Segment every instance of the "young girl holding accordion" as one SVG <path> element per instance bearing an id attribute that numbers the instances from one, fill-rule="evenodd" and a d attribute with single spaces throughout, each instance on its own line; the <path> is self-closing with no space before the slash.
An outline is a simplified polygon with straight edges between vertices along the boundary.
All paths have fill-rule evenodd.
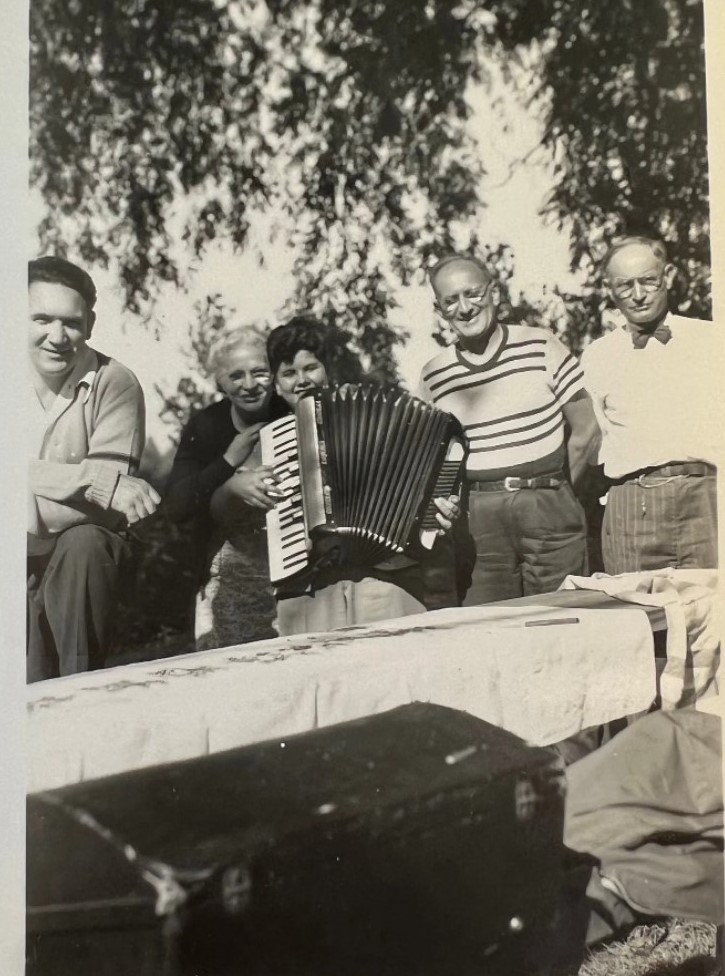
<path id="1" fill-rule="evenodd" d="M 451 557 L 452 543 L 441 541 L 424 565 L 405 554 L 394 555 L 372 566 L 314 567 L 300 579 L 276 587 L 277 629 L 282 636 L 315 631 L 326 631 L 356 624 L 367 624 L 417 613 L 430 609 L 459 603 Z M 267 351 L 276 392 L 293 410 L 300 396 L 307 391 L 347 382 L 358 382 L 363 378 L 360 363 L 348 349 L 340 332 L 310 317 L 299 316 L 272 331 L 268 338 Z M 435 499 L 441 534 L 450 530 L 458 512 L 458 498 Z M 269 485 L 269 503 L 274 504 L 280 496 L 273 483 Z M 266 473 L 271 481 L 275 474 L 268 468 Z"/>

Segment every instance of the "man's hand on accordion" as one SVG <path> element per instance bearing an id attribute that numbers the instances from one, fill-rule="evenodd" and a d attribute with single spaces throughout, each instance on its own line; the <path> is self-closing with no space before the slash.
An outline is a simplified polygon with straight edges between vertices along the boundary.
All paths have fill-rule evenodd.
<path id="1" fill-rule="evenodd" d="M 460 498 L 455 495 L 451 495 L 446 498 L 440 497 L 434 499 L 434 503 L 438 510 L 436 517 L 440 527 L 438 531 L 440 535 L 446 534 L 452 530 L 454 523 L 460 514 Z"/>

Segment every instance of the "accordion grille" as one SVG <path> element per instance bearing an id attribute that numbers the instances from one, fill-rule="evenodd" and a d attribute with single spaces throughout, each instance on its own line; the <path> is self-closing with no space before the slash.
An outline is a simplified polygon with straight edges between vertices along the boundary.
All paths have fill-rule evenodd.
<path id="1" fill-rule="evenodd" d="M 356 561 L 364 562 L 404 550 L 422 505 L 429 500 L 426 496 L 440 460 L 441 451 L 450 438 L 451 416 L 408 395 L 376 388 L 349 386 L 315 393 L 323 479 L 330 509 L 327 528 L 349 538 L 349 548 Z"/>

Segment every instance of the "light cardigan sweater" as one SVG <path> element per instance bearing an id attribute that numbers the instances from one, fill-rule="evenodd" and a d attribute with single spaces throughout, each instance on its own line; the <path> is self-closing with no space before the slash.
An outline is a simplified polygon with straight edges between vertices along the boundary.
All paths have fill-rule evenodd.
<path id="1" fill-rule="evenodd" d="M 108 508 L 120 474 L 134 473 L 138 467 L 143 448 L 145 415 L 143 393 L 135 375 L 120 363 L 87 346 L 49 411 L 44 414 L 35 394 L 35 412 L 39 427 L 35 456 L 30 460 L 28 546 L 30 553 L 49 550 L 49 540 L 65 529 L 77 524 L 92 523 L 111 528 L 117 528 L 123 517 Z"/>

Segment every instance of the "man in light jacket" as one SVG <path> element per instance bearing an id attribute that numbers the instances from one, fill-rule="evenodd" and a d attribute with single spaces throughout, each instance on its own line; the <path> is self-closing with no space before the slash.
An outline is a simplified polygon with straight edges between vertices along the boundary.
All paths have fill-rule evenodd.
<path id="1" fill-rule="evenodd" d="M 28 681 L 32 681 L 102 667 L 108 649 L 124 566 L 131 555 L 123 532 L 126 527 L 154 512 L 160 500 L 152 486 L 135 477 L 144 443 L 144 399 L 138 380 L 126 367 L 88 346 L 95 319 L 96 288 L 88 273 L 63 258 L 47 257 L 29 262 L 29 352 L 28 417 L 30 429 L 27 594 L 28 639 L 27 650 Z"/>

